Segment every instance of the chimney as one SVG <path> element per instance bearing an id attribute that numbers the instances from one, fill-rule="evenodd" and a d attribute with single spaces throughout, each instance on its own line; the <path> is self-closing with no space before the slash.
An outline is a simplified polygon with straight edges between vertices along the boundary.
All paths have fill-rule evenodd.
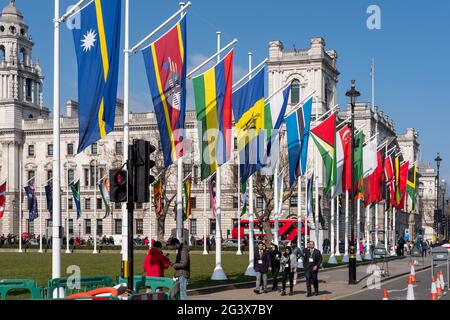
<path id="1" fill-rule="evenodd" d="M 68 100 L 66 103 L 66 114 L 68 118 L 77 118 L 78 116 L 78 104 L 77 102 L 72 100 Z"/>

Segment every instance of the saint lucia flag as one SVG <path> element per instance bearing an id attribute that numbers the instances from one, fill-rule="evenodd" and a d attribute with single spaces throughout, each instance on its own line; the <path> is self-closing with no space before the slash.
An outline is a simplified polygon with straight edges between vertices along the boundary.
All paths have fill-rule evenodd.
<path id="1" fill-rule="evenodd" d="M 117 93 L 119 63 L 121 18 L 121 0 L 94 0 L 81 11 L 81 29 L 73 29 L 73 34 L 78 64 L 78 95 L 79 139 L 78 154 L 93 143 L 103 138 L 114 129 L 115 110 Z"/>

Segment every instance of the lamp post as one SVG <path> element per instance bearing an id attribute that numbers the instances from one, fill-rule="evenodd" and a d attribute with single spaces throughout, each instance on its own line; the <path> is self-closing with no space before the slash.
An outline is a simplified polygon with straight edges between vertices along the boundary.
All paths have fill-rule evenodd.
<path id="1" fill-rule="evenodd" d="M 349 284 L 356 284 L 356 253 L 355 232 L 355 228 L 354 224 L 355 220 L 354 213 L 355 209 L 354 196 L 354 184 L 352 182 L 351 194 L 351 207 L 350 226 L 351 224 L 349 255 L 349 278 L 348 280 Z M 350 155 L 351 171 L 350 180 L 354 182 L 354 164 L 353 166 L 354 156 L 355 142 L 354 135 L 355 131 L 354 118 L 354 110 L 356 102 L 356 98 L 360 96 L 360 92 L 357 91 L 355 87 L 355 80 L 351 80 L 351 89 L 346 92 L 346 96 L 350 98 L 351 112 L 351 136 L 350 140 L 351 150 Z"/>
<path id="2" fill-rule="evenodd" d="M 443 218 L 440 217 L 442 217 L 439 206 L 440 202 L 439 193 L 440 195 L 440 181 L 439 177 L 440 169 L 440 164 L 443 160 L 440 156 L 439 152 L 438 154 L 437 152 L 437 157 L 433 160 L 436 162 L 437 168 L 437 194 L 436 205 L 436 209 L 438 213 L 438 222 L 437 227 L 438 225 L 437 234 L 439 236 L 441 229 L 439 226 L 443 224 L 442 223 L 439 225 L 439 221 Z"/>

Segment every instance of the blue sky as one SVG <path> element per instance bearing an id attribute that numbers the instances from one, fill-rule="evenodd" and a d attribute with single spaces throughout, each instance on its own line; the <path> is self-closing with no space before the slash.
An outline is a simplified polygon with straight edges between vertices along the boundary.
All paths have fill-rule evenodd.
<path id="1" fill-rule="evenodd" d="M 243 75 L 247 67 L 247 52 L 253 51 L 255 64 L 267 57 L 269 40 L 281 40 L 287 49 L 308 47 L 311 36 L 321 36 L 325 39 L 327 48 L 338 51 L 338 68 L 340 72 L 338 91 L 338 104 L 347 105 L 345 94 L 351 79 L 356 79 L 358 88 L 362 94 L 360 101 L 371 100 L 370 61 L 375 57 L 376 67 L 376 103 L 395 120 L 397 131 L 404 132 L 406 128 L 413 127 L 419 131 L 422 154 L 422 161 L 433 163 L 437 151 L 441 151 L 443 178 L 450 179 L 450 109 L 450 61 L 447 56 L 450 51 L 450 18 L 450 2 L 446 0 L 423 1 L 417 0 L 348 0 L 344 1 L 328 0 L 313 1 L 301 0 L 256 1 L 252 0 L 230 0 L 226 1 L 204 0 L 192 0 L 193 6 L 188 15 L 188 64 L 192 67 L 216 50 L 215 32 L 219 30 L 223 33 L 223 44 L 236 37 L 239 41 L 235 54 L 235 75 Z M 53 51 L 53 0 L 32 1 L 28 0 L 17 0 L 16 4 L 23 13 L 35 43 L 33 59 L 39 57 L 46 79 L 44 87 L 45 104 L 51 108 L 52 97 Z M 132 46 L 178 9 L 178 0 L 131 0 L 131 40 Z M 76 60 L 71 32 L 63 26 L 61 34 L 61 102 L 70 99 L 77 99 Z M 131 111 L 146 111 L 152 108 L 142 57 L 140 53 L 131 57 Z M 381 7 L 381 30 L 370 30 L 366 27 L 367 9 L 372 3 Z M 77 1 L 61 0 L 61 11 Z M 119 97 L 123 97 L 123 80 L 119 81 Z M 3 7 L 9 0 L 0 0 Z"/>

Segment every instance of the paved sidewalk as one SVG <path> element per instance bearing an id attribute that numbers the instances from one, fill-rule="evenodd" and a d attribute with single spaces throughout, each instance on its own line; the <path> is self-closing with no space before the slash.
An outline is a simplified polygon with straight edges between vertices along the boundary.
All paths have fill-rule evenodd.
<path id="1" fill-rule="evenodd" d="M 321 270 L 319 273 L 319 296 L 315 296 L 308 298 L 306 296 L 306 286 L 304 277 L 299 279 L 294 287 L 294 295 L 281 297 L 279 292 L 270 292 L 266 294 L 255 294 L 252 288 L 235 289 L 212 293 L 197 295 L 193 295 L 188 298 L 191 300 L 276 300 L 280 299 L 293 300 L 333 300 L 356 292 L 362 290 L 366 290 L 374 278 L 370 277 L 374 269 L 374 264 L 357 265 L 357 279 L 359 283 L 353 286 L 348 285 L 348 267 L 330 270 Z M 396 277 L 410 272 L 410 256 L 404 258 L 390 261 L 388 265 L 389 271 L 389 277 L 383 277 L 382 281 Z M 422 258 L 417 258 L 419 265 L 415 265 L 415 270 L 418 271 L 431 265 L 431 259 L 427 256 L 422 266 Z M 381 266 L 380 261 L 377 266 Z"/>

